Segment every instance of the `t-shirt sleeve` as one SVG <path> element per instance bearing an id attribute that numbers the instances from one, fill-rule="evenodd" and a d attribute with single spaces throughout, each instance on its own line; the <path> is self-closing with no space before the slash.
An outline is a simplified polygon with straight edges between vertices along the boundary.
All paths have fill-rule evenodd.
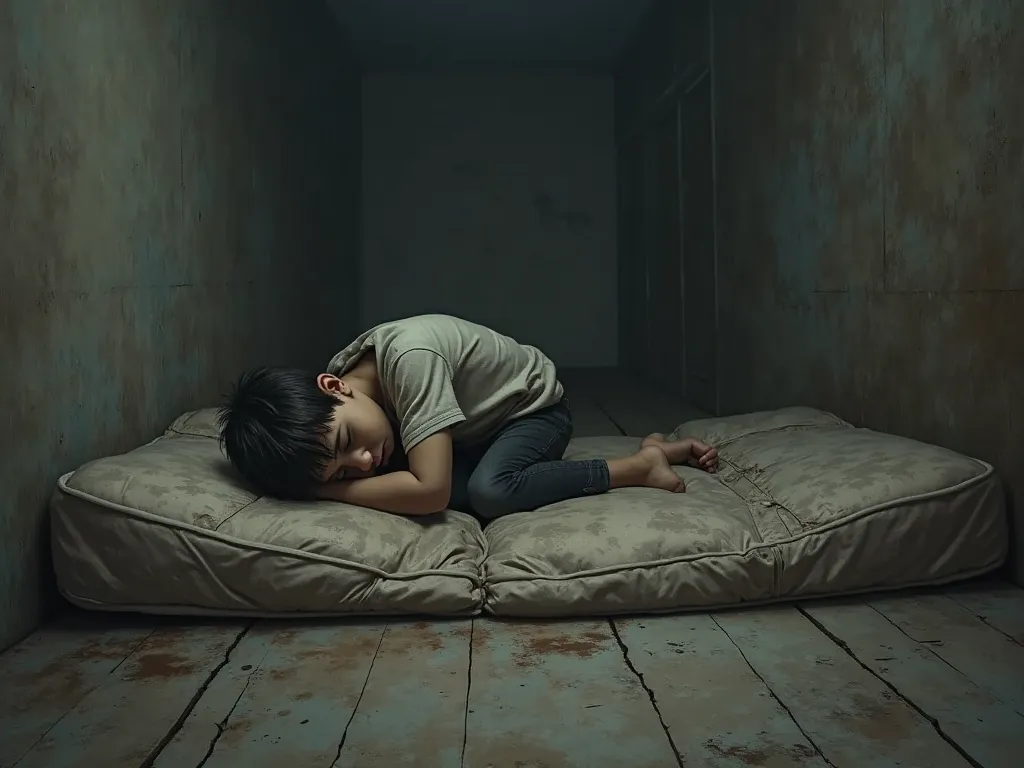
<path id="1" fill-rule="evenodd" d="M 388 386 L 396 416 L 399 422 L 401 439 L 404 450 L 408 452 L 417 444 L 436 432 L 464 421 L 465 417 L 456 398 L 452 382 L 452 375 L 445 359 L 438 353 L 424 349 L 413 349 L 402 352 L 393 362 L 388 373 Z"/>

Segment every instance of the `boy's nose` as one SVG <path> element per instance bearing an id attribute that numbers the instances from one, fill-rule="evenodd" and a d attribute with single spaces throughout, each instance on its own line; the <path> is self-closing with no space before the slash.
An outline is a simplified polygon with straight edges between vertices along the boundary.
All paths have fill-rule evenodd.
<path id="1" fill-rule="evenodd" d="M 364 471 L 367 471 L 371 469 L 373 465 L 373 455 L 368 451 L 364 450 L 359 452 L 357 455 L 358 468 Z"/>

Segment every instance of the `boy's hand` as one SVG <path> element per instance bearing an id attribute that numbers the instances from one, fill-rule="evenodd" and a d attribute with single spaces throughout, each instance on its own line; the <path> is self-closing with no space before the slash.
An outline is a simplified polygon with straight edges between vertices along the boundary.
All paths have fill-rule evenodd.
<path id="1" fill-rule="evenodd" d="M 372 467 L 367 470 L 362 470 L 355 468 L 346 468 L 342 479 L 347 481 L 366 478 L 376 476 L 377 472 L 375 467 Z"/>
<path id="2" fill-rule="evenodd" d="M 450 433 L 445 430 L 425 439 L 408 454 L 410 471 L 394 471 L 380 476 L 349 479 L 327 483 L 317 489 L 317 497 L 404 515 L 428 515 L 447 509 L 451 492 L 452 447 Z"/>

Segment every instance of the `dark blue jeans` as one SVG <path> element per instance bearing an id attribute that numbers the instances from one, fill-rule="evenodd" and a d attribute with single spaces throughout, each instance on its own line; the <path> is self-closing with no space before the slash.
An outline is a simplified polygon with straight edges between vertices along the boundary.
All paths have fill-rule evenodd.
<path id="1" fill-rule="evenodd" d="M 559 403 L 508 423 L 486 444 L 469 448 L 456 447 L 453 458 L 453 472 L 450 507 L 490 520 L 512 513 L 534 509 L 563 500 L 606 492 L 610 484 L 607 462 L 603 460 L 566 461 L 561 459 L 573 433 L 572 415 L 568 400 L 564 397 Z"/>

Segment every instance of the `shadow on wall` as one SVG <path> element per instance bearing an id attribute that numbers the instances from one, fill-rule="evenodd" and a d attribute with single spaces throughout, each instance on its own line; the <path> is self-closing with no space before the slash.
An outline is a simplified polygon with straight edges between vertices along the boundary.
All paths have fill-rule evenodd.
<path id="1" fill-rule="evenodd" d="M 363 326 L 422 312 L 445 312 L 479 322 L 543 349 L 562 367 L 613 367 L 617 361 L 615 166 L 613 79 L 604 75 L 434 74 L 369 74 L 364 80 L 364 184 L 362 274 Z"/>
<path id="2" fill-rule="evenodd" d="M 0 146 L 4 167 L 0 191 L 0 246 L 5 279 L 0 286 L 0 381 L 11 417 L 2 434 L 4 460 L 0 464 L 0 647 L 5 647 L 34 627 L 51 597 L 44 507 L 58 475 L 98 456 L 130 449 L 160 432 L 178 413 L 217 402 L 241 369 L 255 363 L 320 364 L 357 325 L 357 307 L 337 309 L 327 285 L 356 266 L 322 256 L 356 251 L 359 125 L 358 81 L 342 55 L 325 10 L 300 15 L 270 0 L 245 5 L 119 3 L 115 9 L 14 0 L 0 4 Z"/>
<path id="3" fill-rule="evenodd" d="M 715 2 L 721 347 L 721 400 L 724 411 L 744 411 L 800 402 L 833 410 L 856 423 L 933 442 L 991 461 L 1008 481 L 1017 501 L 1016 551 L 1022 546 L 1020 499 L 1024 498 L 1024 333 L 1024 112 L 1024 96 L 1016 73 L 1024 71 L 1024 4 L 1010 0 L 965 0 L 943 4 L 900 0 L 762 3 L 751 0 Z M 1016 578 L 1024 581 L 1024 563 L 1017 561 Z"/>

